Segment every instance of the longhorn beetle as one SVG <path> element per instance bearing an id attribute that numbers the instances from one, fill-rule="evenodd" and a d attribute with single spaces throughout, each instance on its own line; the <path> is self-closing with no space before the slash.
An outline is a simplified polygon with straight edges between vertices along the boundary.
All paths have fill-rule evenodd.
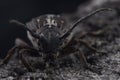
<path id="1" fill-rule="evenodd" d="M 18 54 L 20 55 L 20 58 L 23 64 L 29 71 L 33 71 L 33 69 L 30 65 L 26 60 L 23 55 L 27 52 L 29 53 L 41 55 L 45 55 L 45 60 L 49 62 L 53 62 L 62 57 L 70 54 L 75 52 L 79 52 L 80 56 L 80 59 L 85 67 L 89 65 L 88 64 L 86 58 L 80 49 L 75 47 L 76 45 L 79 46 L 80 44 L 80 43 L 85 45 L 87 47 L 96 52 L 101 53 L 96 49 L 92 47 L 87 43 L 80 38 L 75 40 L 74 35 L 70 38 L 68 38 L 71 34 L 73 30 L 78 24 L 87 19 L 93 15 L 101 11 L 112 10 L 109 8 L 100 8 L 102 9 L 98 9 L 79 19 L 67 30 L 66 31 L 64 30 L 66 26 L 64 26 L 65 22 L 59 15 L 54 15 L 50 14 L 48 15 L 44 15 L 34 18 L 29 22 L 25 24 L 24 24 L 20 22 L 15 20 L 12 20 L 9 22 L 13 23 L 17 24 L 17 25 L 22 27 L 26 29 L 27 33 L 27 35 L 33 46 L 30 46 L 26 43 L 20 39 L 16 39 L 15 44 L 8 52 L 7 56 L 5 57 L 1 63 L 2 66 L 2 64 L 6 64 L 10 61 L 9 60 L 13 54 L 16 49 L 18 50 Z M 82 34 L 80 34 L 80 37 L 82 37 L 89 34 L 92 35 L 96 35 L 100 34 L 103 30 L 104 29 L 92 32 L 85 32 Z"/>

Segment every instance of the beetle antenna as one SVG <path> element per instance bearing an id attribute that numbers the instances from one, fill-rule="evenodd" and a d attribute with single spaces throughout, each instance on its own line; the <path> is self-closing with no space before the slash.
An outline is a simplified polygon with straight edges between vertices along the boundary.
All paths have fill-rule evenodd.
<path id="1" fill-rule="evenodd" d="M 23 27 L 31 33 L 31 35 L 37 38 L 39 38 L 39 35 L 38 35 L 34 33 L 33 32 L 33 31 L 28 28 L 27 27 L 26 25 L 16 20 L 10 20 L 10 23 L 14 23 L 18 25 Z"/>
<path id="2" fill-rule="evenodd" d="M 113 9 L 109 8 L 101 8 L 99 9 L 95 10 L 97 11 L 92 11 L 94 12 L 87 14 L 89 15 L 84 16 L 76 21 L 77 22 L 73 23 L 72 27 L 65 33 L 60 37 L 60 39 L 64 39 L 65 38 L 69 35 L 70 35 L 70 34 L 75 27 L 81 22 L 87 19 L 93 15 L 94 15 L 99 12 L 104 11 L 111 11 Z"/>

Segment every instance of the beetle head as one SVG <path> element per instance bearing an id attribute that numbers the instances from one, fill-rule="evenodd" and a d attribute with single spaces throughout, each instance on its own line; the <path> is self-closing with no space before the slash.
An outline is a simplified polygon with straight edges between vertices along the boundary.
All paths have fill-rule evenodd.
<path id="1" fill-rule="evenodd" d="M 60 37 L 61 36 L 63 32 L 62 28 L 64 24 L 64 22 L 62 18 L 58 15 L 42 15 L 44 16 L 37 17 L 32 20 L 32 21 L 27 23 L 26 25 L 29 29 L 33 30 L 31 31 L 33 32 L 39 36 L 40 37 L 31 36 L 33 35 L 29 32 L 28 31 L 29 36 L 28 36 L 31 41 L 32 43 L 33 41 L 30 36 L 36 40 L 37 40 L 36 46 L 42 48 L 43 51 L 46 52 L 51 52 L 56 51 L 56 50 L 59 46 L 61 42 Z M 35 43 L 32 44 L 35 45 Z"/>

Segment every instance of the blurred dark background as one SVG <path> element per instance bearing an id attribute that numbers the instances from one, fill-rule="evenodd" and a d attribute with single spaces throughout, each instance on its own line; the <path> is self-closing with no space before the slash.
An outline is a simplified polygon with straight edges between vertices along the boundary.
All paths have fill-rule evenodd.
<path id="1" fill-rule="evenodd" d="M 49 13 L 53 14 L 70 13 L 74 12 L 80 4 L 84 3 L 90 0 L 58 0 L 60 1 L 56 0 L 0 0 L 0 58 L 3 58 L 7 52 L 9 48 L 10 49 L 14 44 L 15 37 L 16 38 L 21 38 L 25 41 L 28 41 L 28 39 L 27 39 L 25 30 L 21 28 L 11 24 L 9 24 L 9 20 L 14 19 L 18 20 L 24 23 L 29 21 L 33 18 L 39 16 L 43 14 L 47 14 Z"/>

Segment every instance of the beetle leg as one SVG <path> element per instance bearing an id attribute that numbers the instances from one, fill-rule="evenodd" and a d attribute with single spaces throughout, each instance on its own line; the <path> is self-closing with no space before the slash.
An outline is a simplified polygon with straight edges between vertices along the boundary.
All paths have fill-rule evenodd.
<path id="1" fill-rule="evenodd" d="M 8 51 L 7 56 L 3 59 L 4 60 L 0 62 L 0 65 L 3 65 L 8 63 L 14 52 L 16 48 L 16 46 L 14 46 Z"/>
<path id="2" fill-rule="evenodd" d="M 105 53 L 107 52 L 103 52 L 99 51 L 95 48 L 89 45 L 86 41 L 79 39 L 79 41 L 78 39 L 79 43 L 81 43 L 85 45 L 87 47 L 95 52 L 100 53 Z"/>
<path id="3" fill-rule="evenodd" d="M 80 34 L 80 38 L 85 36 L 88 35 L 94 36 L 98 36 L 102 34 L 107 30 L 108 30 L 109 27 L 105 27 L 105 28 L 95 31 L 89 32 L 83 32 Z"/>
<path id="4" fill-rule="evenodd" d="M 83 65 L 83 66 L 87 66 L 87 61 L 85 56 L 83 52 L 79 49 L 78 51 L 79 51 L 80 56 L 80 60 Z"/>
<path id="5" fill-rule="evenodd" d="M 28 71 L 33 72 L 34 71 L 30 64 L 28 64 L 28 63 L 25 59 L 23 55 L 25 52 L 26 51 L 29 49 L 21 49 L 19 52 L 19 56 L 21 60 L 21 61 L 23 64 L 28 70 Z"/>
<path id="6" fill-rule="evenodd" d="M 28 45 L 26 45 L 28 44 L 23 41 L 19 39 L 16 39 L 15 44 L 15 46 L 10 49 L 7 54 L 7 56 L 2 60 L 4 61 L 1 61 L 0 65 L 2 65 L 7 64 L 12 56 L 15 52 L 15 51 L 17 48 L 19 53 L 20 52 L 19 54 L 22 62 L 29 71 L 34 71 L 32 69 L 24 58 L 23 55 L 25 50 L 37 51 L 37 50 L 33 48 Z"/>
<path id="7" fill-rule="evenodd" d="M 97 36 L 105 32 L 106 30 L 106 28 L 96 31 L 86 33 L 89 35 L 96 36 Z"/>
<path id="8" fill-rule="evenodd" d="M 96 52 L 99 51 L 93 47 L 92 47 L 85 41 L 80 39 L 78 40 L 80 44 L 81 42 L 83 44 L 90 49 Z"/>
<path id="9" fill-rule="evenodd" d="M 78 49 L 80 56 L 80 60 L 84 68 L 88 69 L 89 70 L 98 74 L 102 74 L 101 73 L 98 69 L 98 68 L 87 63 L 87 62 L 86 58 L 83 52 L 79 49 Z"/>

